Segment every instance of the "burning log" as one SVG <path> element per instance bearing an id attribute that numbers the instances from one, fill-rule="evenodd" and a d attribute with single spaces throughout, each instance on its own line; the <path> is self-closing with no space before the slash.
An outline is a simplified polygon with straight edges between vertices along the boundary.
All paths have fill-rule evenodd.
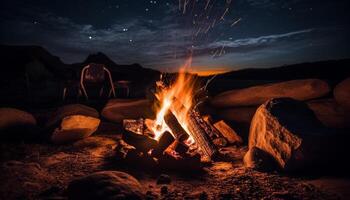
<path id="1" fill-rule="evenodd" d="M 189 148 L 188 146 L 178 140 L 176 140 L 169 146 L 169 150 L 170 149 L 180 154 L 180 156 L 181 156 L 185 155 Z"/>
<path id="2" fill-rule="evenodd" d="M 158 142 L 158 144 L 156 148 L 152 150 L 152 156 L 156 157 L 160 157 L 158 156 L 162 155 L 166 148 L 168 148 L 174 141 L 175 140 L 170 132 L 166 131 L 160 138 Z"/>
<path id="3" fill-rule="evenodd" d="M 188 114 L 188 120 L 189 130 L 198 147 L 201 149 L 204 155 L 207 159 L 211 160 L 213 156 L 217 153 L 217 151 L 215 147 L 209 137 L 208 130 L 208 129 L 202 127 L 206 123 L 198 112 L 199 111 L 191 110 Z"/>
<path id="4" fill-rule="evenodd" d="M 176 118 L 176 117 L 170 110 L 164 117 L 164 119 L 166 123 L 171 130 L 174 135 L 175 139 L 182 141 L 185 141 L 189 136 L 185 130 L 182 127 Z"/>
<path id="5" fill-rule="evenodd" d="M 140 119 L 142 120 L 125 120 L 123 121 L 124 129 L 125 129 L 123 133 L 122 138 L 125 142 L 133 146 L 139 151 L 146 153 L 151 149 L 154 149 L 158 145 L 157 141 L 144 134 L 144 120 Z"/>

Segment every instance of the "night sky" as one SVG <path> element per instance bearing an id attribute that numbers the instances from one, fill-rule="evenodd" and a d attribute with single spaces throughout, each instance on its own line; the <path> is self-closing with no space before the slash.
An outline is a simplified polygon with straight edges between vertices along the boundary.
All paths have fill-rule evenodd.
<path id="1" fill-rule="evenodd" d="M 38 0 L 34 1 L 16 0 L 1 0 L 1 28 L 0 43 L 4 44 L 25 45 L 40 45 L 61 58 L 64 63 L 82 62 L 90 53 L 103 52 L 119 64 L 139 63 L 143 66 L 158 69 L 162 71 L 175 71 L 191 54 L 193 59 L 192 68 L 196 71 L 212 71 L 217 72 L 252 67 L 267 67 L 311 61 L 346 58 L 350 58 L 350 27 L 349 0 L 168 0 L 78 0 L 74 1 L 54 0 Z"/>

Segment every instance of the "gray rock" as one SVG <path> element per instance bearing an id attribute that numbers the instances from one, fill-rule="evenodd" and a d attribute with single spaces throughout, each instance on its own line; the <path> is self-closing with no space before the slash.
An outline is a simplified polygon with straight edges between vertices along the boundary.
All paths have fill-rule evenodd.
<path id="1" fill-rule="evenodd" d="M 135 178 L 128 174 L 123 172 L 117 171 L 101 171 L 75 180 L 70 183 L 67 190 L 68 194 L 68 198 L 72 200 L 78 200 L 82 199 L 89 200 L 101 199 L 118 200 L 138 200 L 146 198 L 142 192 L 142 188 L 139 182 Z"/>

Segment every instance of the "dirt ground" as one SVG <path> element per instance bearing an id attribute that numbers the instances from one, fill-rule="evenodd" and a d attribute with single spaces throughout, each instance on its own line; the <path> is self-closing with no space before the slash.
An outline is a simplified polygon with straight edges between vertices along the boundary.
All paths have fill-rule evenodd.
<path id="1" fill-rule="evenodd" d="M 44 143 L 40 144 L 26 143 L 0 143 L 1 161 L 0 178 L 1 182 L 0 191 L 0 199 L 67 199 L 66 188 L 71 180 L 99 171 L 110 170 L 120 170 L 131 174 L 139 180 L 148 199 L 350 199 L 348 189 L 350 185 L 350 180 L 328 177 L 308 178 L 282 175 L 278 172 L 268 173 L 262 173 L 245 168 L 242 163 L 242 157 L 246 151 L 246 147 L 226 147 L 220 151 L 228 158 L 226 162 L 215 162 L 204 167 L 202 173 L 143 169 L 141 162 L 134 165 L 121 165 L 116 158 L 115 148 L 120 137 L 119 135 L 100 135 L 89 137 L 86 141 L 69 145 L 56 145 Z M 160 174 L 168 174 L 171 180 L 170 184 L 162 185 L 156 183 Z"/>

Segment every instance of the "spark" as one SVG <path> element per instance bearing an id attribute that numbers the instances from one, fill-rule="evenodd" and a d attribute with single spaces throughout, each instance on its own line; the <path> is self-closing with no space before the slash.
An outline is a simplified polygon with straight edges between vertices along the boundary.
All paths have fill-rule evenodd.
<path id="1" fill-rule="evenodd" d="M 210 1 L 211 0 L 207 0 L 206 7 L 205 5 L 205 10 L 208 8 Z"/>
<path id="2" fill-rule="evenodd" d="M 214 19 L 212 23 L 212 28 L 214 28 L 216 21 L 216 19 Z"/>
<path id="3" fill-rule="evenodd" d="M 220 54 L 218 55 L 219 57 L 224 53 L 226 52 L 224 51 L 225 45 L 223 45 L 220 51 Z"/>
<path id="4" fill-rule="evenodd" d="M 183 14 L 185 14 L 186 13 L 186 9 L 189 2 L 189 0 L 184 0 L 183 10 Z"/>
<path id="5" fill-rule="evenodd" d="M 207 29 L 206 29 L 205 33 L 207 33 L 211 27 L 210 23 Z"/>
<path id="6" fill-rule="evenodd" d="M 241 21 L 242 18 L 237 19 L 239 20 L 234 21 L 231 25 L 231 27 L 232 27 Z"/>
<path id="7" fill-rule="evenodd" d="M 220 20 L 224 20 L 224 18 L 227 13 L 229 9 L 230 8 L 226 8 L 223 14 L 220 19 Z"/>

